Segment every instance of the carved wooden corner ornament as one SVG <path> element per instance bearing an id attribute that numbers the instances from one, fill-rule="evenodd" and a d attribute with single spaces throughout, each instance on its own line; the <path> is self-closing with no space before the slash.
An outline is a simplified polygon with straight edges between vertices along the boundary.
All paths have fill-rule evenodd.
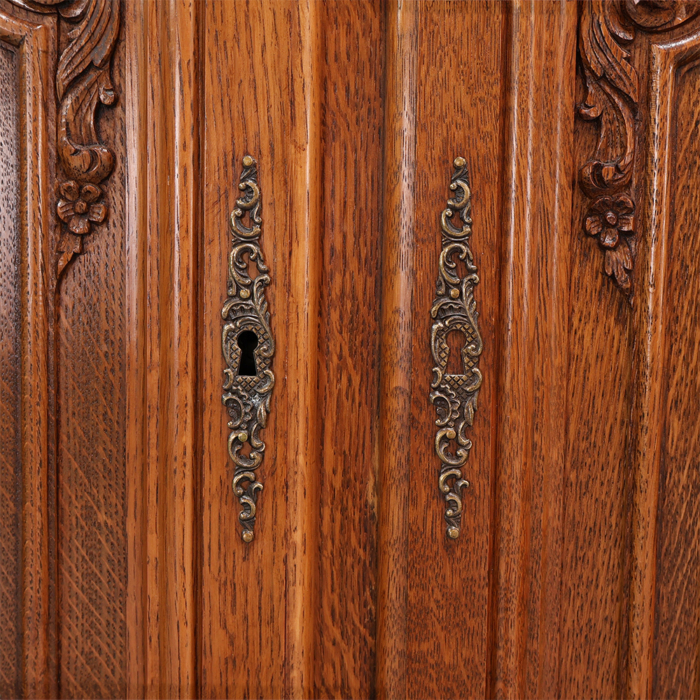
<path id="1" fill-rule="evenodd" d="M 61 222 L 61 232 L 57 247 L 56 274 L 58 278 L 73 257 L 83 251 L 83 237 L 91 232 L 93 225 L 104 222 L 108 214 L 108 207 L 102 200 L 101 183 L 112 173 L 115 157 L 113 151 L 101 142 L 95 123 L 98 102 L 107 106 L 115 104 L 116 97 L 111 79 L 111 58 L 118 39 L 120 20 L 120 0 L 10 0 L 17 5 L 40 13 L 57 13 L 62 22 L 71 26 L 67 36 L 71 39 L 59 58 L 55 81 L 59 106 L 57 132 L 57 158 L 64 175 L 58 185 L 57 217 Z"/>
<path id="2" fill-rule="evenodd" d="M 633 286 L 633 271 L 640 235 L 632 183 L 636 154 L 635 120 L 639 106 L 639 80 L 637 72 L 630 61 L 630 53 L 624 47 L 633 41 L 637 31 L 658 32 L 678 26 L 700 13 L 700 6 L 693 0 L 589 0 L 584 3 L 579 21 L 579 52 L 586 89 L 585 101 L 578 106 L 578 113 L 583 119 L 599 121 L 599 136 L 595 152 L 579 171 L 580 186 L 591 201 L 583 218 L 583 227 L 586 234 L 596 238 L 605 255 L 604 270 L 631 300 Z"/>

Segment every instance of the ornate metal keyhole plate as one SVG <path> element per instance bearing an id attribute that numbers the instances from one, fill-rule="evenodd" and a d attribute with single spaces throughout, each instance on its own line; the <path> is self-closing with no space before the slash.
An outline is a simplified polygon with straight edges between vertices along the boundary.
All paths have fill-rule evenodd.
<path id="1" fill-rule="evenodd" d="M 455 194 L 455 198 L 449 200 L 440 218 L 442 247 L 440 255 L 436 294 L 431 310 L 432 323 L 430 343 L 434 363 L 430 399 L 437 411 L 435 449 L 441 463 L 438 485 L 446 503 L 445 519 L 447 524 L 446 534 L 453 539 L 459 536 L 463 508 L 462 489 L 469 486 L 469 482 L 463 478 L 462 469 L 467 460 L 472 444 L 465 432 L 473 423 L 482 376 L 477 364 L 484 345 L 479 330 L 474 288 L 479 279 L 469 243 L 472 235 L 471 194 L 467 166 L 464 158 L 458 156 L 454 161 L 455 170 L 449 187 Z M 461 374 L 448 374 L 449 347 L 448 336 L 455 331 L 464 338 L 460 354 Z M 455 213 L 459 213 L 460 227 L 456 227 L 451 221 Z M 459 260 L 465 272 L 460 276 Z"/>
<path id="2" fill-rule="evenodd" d="M 230 221 L 232 244 L 229 256 L 227 300 L 222 309 L 223 320 L 222 347 L 226 365 L 222 399 L 229 416 L 228 454 L 234 464 L 233 489 L 243 509 L 238 516 L 243 526 L 242 538 L 246 543 L 253 540 L 258 494 L 264 487 L 255 474 L 263 460 L 265 445 L 261 437 L 261 429 L 265 427 L 270 409 L 271 394 L 275 381 L 272 369 L 272 359 L 275 347 L 270 326 L 270 317 L 265 291 L 271 280 L 260 245 L 262 231 L 261 208 L 261 194 L 257 180 L 257 162 L 248 155 L 243 158 L 243 169 L 238 187 L 244 194 L 236 202 L 237 208 L 232 212 Z M 246 216 L 249 220 L 247 226 L 243 221 Z M 251 275 L 253 265 L 257 274 Z"/>

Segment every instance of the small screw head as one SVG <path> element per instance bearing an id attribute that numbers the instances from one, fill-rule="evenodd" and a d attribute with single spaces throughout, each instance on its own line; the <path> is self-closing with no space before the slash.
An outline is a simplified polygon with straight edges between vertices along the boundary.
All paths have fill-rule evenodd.
<path id="1" fill-rule="evenodd" d="M 452 539 L 456 539 L 459 535 L 460 531 L 459 528 L 453 526 L 448 528 L 447 533 L 448 537 Z"/>
<path id="2" fill-rule="evenodd" d="M 252 157 L 250 155 L 246 155 L 243 159 L 243 165 L 247 167 L 251 166 L 254 162 Z"/>
<path id="3" fill-rule="evenodd" d="M 247 289 L 241 289 L 240 292 L 240 296 L 242 299 L 246 299 L 250 297 L 250 291 Z"/>
<path id="4" fill-rule="evenodd" d="M 457 168 L 463 168 L 466 163 L 465 159 L 463 157 L 459 156 L 454 159 L 454 167 Z"/>
<path id="5" fill-rule="evenodd" d="M 456 438 L 456 434 L 455 430 L 451 429 L 448 429 L 445 434 L 448 439 L 454 439 Z"/>
<path id="6" fill-rule="evenodd" d="M 242 431 L 237 435 L 237 439 L 242 443 L 246 442 L 248 440 L 248 436 L 247 432 L 243 431 Z"/>
<path id="7" fill-rule="evenodd" d="M 244 530 L 242 533 L 242 538 L 244 542 L 248 543 L 252 541 L 254 537 L 254 534 L 252 530 Z"/>
<path id="8" fill-rule="evenodd" d="M 451 288 L 450 294 L 451 298 L 456 299 L 459 297 L 460 293 L 458 289 L 454 288 L 452 290 Z"/>

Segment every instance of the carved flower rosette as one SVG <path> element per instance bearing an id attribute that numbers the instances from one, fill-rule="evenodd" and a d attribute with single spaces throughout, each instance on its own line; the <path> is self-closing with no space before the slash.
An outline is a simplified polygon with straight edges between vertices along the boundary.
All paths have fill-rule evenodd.
<path id="1" fill-rule="evenodd" d="M 68 44 L 60 55 L 55 77 L 56 93 L 59 103 L 56 147 L 58 164 L 64 175 L 57 184 L 58 195 L 56 215 L 61 224 L 57 246 L 56 273 L 58 278 L 73 257 L 83 251 L 83 238 L 91 232 L 94 225 L 103 223 L 108 215 L 108 206 L 103 200 L 103 189 L 99 186 L 113 171 L 115 158 L 114 152 L 102 142 L 96 127 L 97 105 L 112 106 L 117 99 L 111 77 L 111 60 L 119 37 L 120 19 L 120 0 L 9 0 L 17 5 L 39 13 L 57 13 L 60 19 L 60 27 L 67 27 Z"/>
<path id="2" fill-rule="evenodd" d="M 633 273 L 640 233 L 636 215 L 633 181 L 637 148 L 636 133 L 640 94 L 638 73 L 631 61 L 629 48 L 639 30 L 649 33 L 671 30 L 698 15 L 700 6 L 696 0 L 588 0 L 583 3 L 579 25 L 579 55 L 586 89 L 584 101 L 577 107 L 580 118 L 598 122 L 599 130 L 595 153 L 579 170 L 579 183 L 590 202 L 583 216 L 583 228 L 586 234 L 596 239 L 604 255 L 604 271 L 631 300 L 633 289 Z"/>

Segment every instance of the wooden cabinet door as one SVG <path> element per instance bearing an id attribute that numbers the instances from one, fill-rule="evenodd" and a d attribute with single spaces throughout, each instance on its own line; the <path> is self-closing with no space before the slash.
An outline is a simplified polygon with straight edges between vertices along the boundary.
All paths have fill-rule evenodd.
<path id="1" fill-rule="evenodd" d="M 700 2 L 673 0 L 0 0 L 0 697 L 127 698 L 528 698 L 699 697 L 698 368 L 700 173 Z"/>

